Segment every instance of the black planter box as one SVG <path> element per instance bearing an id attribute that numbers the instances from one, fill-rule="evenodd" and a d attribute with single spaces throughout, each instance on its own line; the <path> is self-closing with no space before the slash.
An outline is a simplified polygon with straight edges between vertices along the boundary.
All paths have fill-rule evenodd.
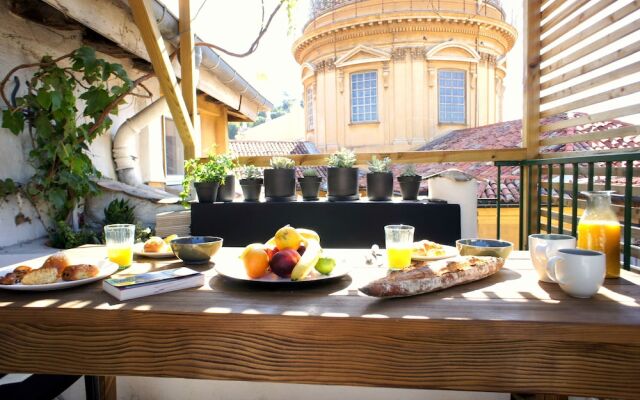
<path id="1" fill-rule="evenodd" d="M 335 199 L 345 198 L 351 198 L 358 195 L 358 168 L 336 168 L 330 167 L 328 170 L 328 196 L 329 196 Z"/>
<path id="2" fill-rule="evenodd" d="M 219 182 L 195 182 L 194 185 L 198 198 L 198 202 L 203 203 L 213 203 L 217 196 L 219 186 Z"/>
<path id="3" fill-rule="evenodd" d="M 244 201 L 255 202 L 259 201 L 263 182 L 263 179 L 243 179 L 239 180 L 242 191 L 243 191 Z"/>
<path id="4" fill-rule="evenodd" d="M 224 185 L 221 185 L 218 190 L 216 201 L 219 202 L 230 202 L 234 200 L 235 194 L 235 179 L 234 175 L 228 175 L 225 179 Z"/>
<path id="5" fill-rule="evenodd" d="M 304 200 L 313 201 L 319 199 L 318 195 L 320 186 L 322 181 L 322 177 L 311 176 L 299 178 L 298 179 Z"/>
<path id="6" fill-rule="evenodd" d="M 284 200 L 295 199 L 295 169 L 266 169 L 264 173 L 265 198 L 268 200 Z"/>
<path id="7" fill-rule="evenodd" d="M 393 194 L 393 174 L 390 172 L 372 172 L 367 174 L 367 195 L 370 201 L 390 201 Z"/>
<path id="8" fill-rule="evenodd" d="M 401 176 L 397 178 L 400 185 L 403 200 L 417 200 L 419 192 L 420 185 L 422 180 L 422 176 Z"/>

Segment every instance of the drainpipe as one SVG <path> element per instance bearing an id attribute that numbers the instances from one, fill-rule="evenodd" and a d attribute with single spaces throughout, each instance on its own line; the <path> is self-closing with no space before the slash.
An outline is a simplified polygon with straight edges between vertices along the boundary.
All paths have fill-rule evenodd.
<path id="1" fill-rule="evenodd" d="M 114 137 L 113 148 L 112 152 L 119 181 L 133 186 L 137 186 L 143 183 L 140 167 L 138 162 L 139 158 L 138 149 L 135 139 L 142 129 L 148 126 L 150 122 L 158 118 L 162 115 L 168 113 L 168 106 L 165 97 L 161 97 L 136 114 L 125 121 L 118 129 Z"/>

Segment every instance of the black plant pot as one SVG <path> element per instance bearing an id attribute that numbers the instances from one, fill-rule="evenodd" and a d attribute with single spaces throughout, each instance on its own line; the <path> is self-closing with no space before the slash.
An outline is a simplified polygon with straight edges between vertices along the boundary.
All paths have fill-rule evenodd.
<path id="1" fill-rule="evenodd" d="M 261 189 L 262 189 L 263 179 L 243 179 L 239 180 L 242 191 L 243 191 L 244 201 L 259 201 Z"/>
<path id="2" fill-rule="evenodd" d="M 338 168 L 330 167 L 328 170 L 328 196 L 333 200 L 352 200 L 358 198 L 358 169 L 354 167 L 352 168 Z"/>
<path id="3" fill-rule="evenodd" d="M 233 202 L 235 195 L 235 179 L 234 175 L 227 175 L 225 179 L 224 185 L 219 187 L 217 196 L 216 201 L 219 202 Z"/>
<path id="4" fill-rule="evenodd" d="M 420 185 L 422 180 L 422 176 L 401 176 L 397 178 L 397 179 L 400 184 L 401 191 L 403 200 L 417 200 L 419 192 Z"/>
<path id="5" fill-rule="evenodd" d="M 390 201 L 393 194 L 393 174 L 390 172 L 371 172 L 367 174 L 367 195 L 370 201 Z"/>
<path id="6" fill-rule="evenodd" d="M 282 201 L 295 200 L 295 169 L 266 169 L 264 173 L 265 198 L 268 200 Z"/>
<path id="7" fill-rule="evenodd" d="M 303 199 L 310 201 L 318 200 L 318 196 L 320 185 L 322 181 L 322 177 L 311 176 L 299 178 L 298 179 L 302 193 Z"/>
<path id="8" fill-rule="evenodd" d="M 219 186 L 219 182 L 197 182 L 193 184 L 197 193 L 199 203 L 213 203 L 216 198 Z"/>

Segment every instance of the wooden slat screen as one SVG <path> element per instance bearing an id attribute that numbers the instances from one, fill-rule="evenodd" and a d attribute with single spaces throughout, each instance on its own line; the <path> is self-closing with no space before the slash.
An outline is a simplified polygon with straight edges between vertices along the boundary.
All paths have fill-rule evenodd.
<path id="1" fill-rule="evenodd" d="M 538 141 L 544 152 L 544 146 L 622 138 L 640 134 L 640 126 L 635 122 L 640 116 L 640 41 L 636 40 L 640 32 L 640 0 L 556 0 L 544 2 L 540 12 L 541 24 L 540 48 L 539 118 L 546 118 L 564 115 L 562 119 L 541 125 L 538 132 L 547 134 Z M 583 125 L 608 121 L 622 117 L 623 123 L 613 124 L 611 131 L 598 131 L 568 136 L 560 136 L 555 133 L 559 130 Z M 572 156 L 564 152 L 561 156 Z M 554 158 L 553 154 L 544 157 Z"/>

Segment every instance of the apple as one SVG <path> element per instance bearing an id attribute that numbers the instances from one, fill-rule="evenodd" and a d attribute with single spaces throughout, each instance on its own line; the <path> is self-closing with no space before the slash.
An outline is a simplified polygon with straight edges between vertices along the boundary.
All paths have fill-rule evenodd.
<path id="1" fill-rule="evenodd" d="M 267 248 L 266 251 L 269 258 L 269 260 L 271 260 L 275 254 L 279 252 L 279 249 L 276 247 L 275 247 L 272 249 Z"/>
<path id="2" fill-rule="evenodd" d="M 292 271 L 302 256 L 295 250 L 291 249 L 286 249 L 278 252 L 273 255 L 269 263 L 271 270 L 277 275 L 284 278 L 290 277 Z"/>

